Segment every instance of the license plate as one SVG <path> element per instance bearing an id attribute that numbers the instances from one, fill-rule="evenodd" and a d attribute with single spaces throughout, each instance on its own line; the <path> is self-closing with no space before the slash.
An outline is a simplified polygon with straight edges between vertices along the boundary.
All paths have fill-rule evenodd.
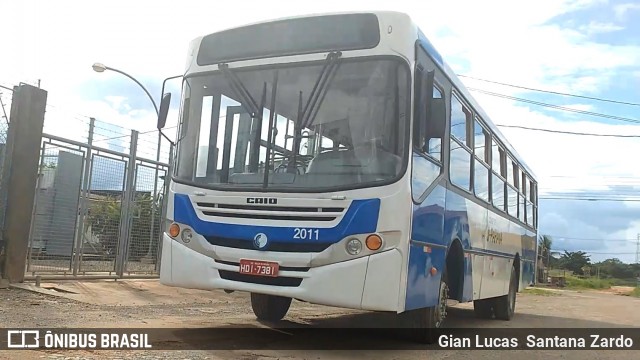
<path id="1" fill-rule="evenodd" d="M 279 264 L 274 262 L 270 262 L 253 260 L 241 259 L 239 264 L 241 274 L 247 274 L 259 276 L 278 277 Z"/>

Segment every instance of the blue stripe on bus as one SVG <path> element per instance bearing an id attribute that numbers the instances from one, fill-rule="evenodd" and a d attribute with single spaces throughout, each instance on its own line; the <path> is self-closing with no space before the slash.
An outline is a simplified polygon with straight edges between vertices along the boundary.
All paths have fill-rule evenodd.
<path id="1" fill-rule="evenodd" d="M 259 233 L 264 233 L 272 242 L 285 243 L 299 243 L 312 241 L 322 243 L 335 243 L 350 235 L 376 232 L 380 206 L 380 199 L 354 200 L 339 223 L 334 228 L 318 228 L 318 239 L 294 239 L 294 227 L 267 226 L 244 224 L 233 224 L 205 221 L 198 217 L 191 201 L 186 194 L 175 194 L 174 203 L 174 221 L 190 226 L 199 234 L 205 236 L 216 236 L 251 241 Z"/>
<path id="2" fill-rule="evenodd" d="M 409 256 L 407 290 L 404 309 L 409 310 L 435 306 L 438 301 L 438 292 L 441 275 L 445 271 L 446 262 L 446 256 L 453 240 L 458 239 L 462 246 L 464 252 L 479 254 L 485 256 L 495 256 L 513 258 L 515 254 L 502 251 L 471 247 L 468 212 L 473 210 L 465 197 L 446 188 L 446 180 L 442 180 L 420 205 L 414 205 L 412 217 L 411 242 L 409 249 Z M 535 244 L 535 234 L 523 229 L 521 240 L 521 248 L 515 251 L 520 254 L 521 261 L 521 274 L 520 279 L 525 286 L 533 282 L 534 278 Z M 460 300 L 464 302 L 473 300 L 472 258 L 465 256 L 462 294 Z M 436 268 L 438 272 L 434 277 L 429 272 L 432 267 Z M 427 242 L 436 246 L 424 246 Z M 477 269 L 481 274 L 484 269 Z M 502 228 L 500 231 L 509 231 Z"/>
<path id="3" fill-rule="evenodd" d="M 425 250 L 424 245 L 414 242 L 410 242 L 408 265 L 407 286 L 405 304 L 405 310 L 411 310 L 435 305 L 438 301 L 438 292 L 442 271 L 445 265 L 445 261 L 448 244 L 444 239 L 445 229 L 445 215 L 446 189 L 441 182 L 436 186 L 422 203 L 413 207 L 411 239 L 422 242 L 443 245 L 443 247 L 431 247 L 429 252 Z M 432 266 L 439 270 L 434 277 L 429 272 Z"/>

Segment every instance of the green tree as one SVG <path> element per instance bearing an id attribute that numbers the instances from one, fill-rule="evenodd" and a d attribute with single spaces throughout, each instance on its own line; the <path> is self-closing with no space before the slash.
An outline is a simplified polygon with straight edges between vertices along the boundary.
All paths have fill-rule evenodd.
<path id="1" fill-rule="evenodd" d="M 116 255 L 117 247 L 120 229 L 121 209 L 121 201 L 117 198 L 113 196 L 107 196 L 101 199 L 94 200 L 89 211 L 89 219 L 92 229 L 92 233 L 98 237 L 104 253 L 108 255 Z"/>
<path id="2" fill-rule="evenodd" d="M 586 253 L 582 251 L 578 251 L 574 252 L 565 251 L 561 256 L 559 260 L 559 264 L 561 268 L 571 271 L 576 274 L 583 274 L 583 268 L 587 267 L 591 265 L 590 256 Z"/>
<path id="3" fill-rule="evenodd" d="M 148 254 L 149 249 L 151 249 L 151 255 L 155 256 L 157 250 L 159 238 L 162 212 L 161 210 L 162 202 L 155 200 L 150 193 L 137 194 L 133 204 L 133 217 L 130 235 L 129 252 L 128 260 L 138 260 Z"/>
<path id="4" fill-rule="evenodd" d="M 162 201 L 155 201 L 150 193 L 136 194 L 131 206 L 131 214 L 132 218 L 129 239 L 128 260 L 137 260 L 146 255 L 151 247 L 151 255 L 155 256 L 158 245 L 158 239 L 161 233 L 160 229 L 162 210 Z M 113 255 L 117 253 L 120 236 L 120 230 L 122 214 L 121 200 L 113 196 L 108 197 L 94 201 L 89 213 L 89 220 L 92 227 L 92 231 L 99 239 L 105 254 Z"/>
<path id="5" fill-rule="evenodd" d="M 637 276 L 637 271 L 635 271 L 633 264 L 625 264 L 620 260 L 616 258 L 611 258 L 598 263 L 594 264 L 594 267 L 598 268 L 600 272 L 600 276 L 621 279 L 631 279 Z"/>
<path id="6" fill-rule="evenodd" d="M 552 236 L 544 235 L 540 235 L 538 242 L 538 253 L 542 260 L 545 267 L 549 267 L 550 256 L 551 248 L 553 241 Z"/>

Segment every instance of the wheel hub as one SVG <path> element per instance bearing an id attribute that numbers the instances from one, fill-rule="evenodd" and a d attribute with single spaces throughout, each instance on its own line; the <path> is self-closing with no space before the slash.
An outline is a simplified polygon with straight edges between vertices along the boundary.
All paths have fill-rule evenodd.
<path id="1" fill-rule="evenodd" d="M 447 313 L 446 311 L 447 307 L 448 293 L 448 287 L 446 283 L 442 282 L 440 286 L 440 294 L 439 298 L 440 298 L 439 302 L 436 308 L 435 316 L 436 316 L 435 322 L 436 328 L 439 328 L 443 323 Z"/>

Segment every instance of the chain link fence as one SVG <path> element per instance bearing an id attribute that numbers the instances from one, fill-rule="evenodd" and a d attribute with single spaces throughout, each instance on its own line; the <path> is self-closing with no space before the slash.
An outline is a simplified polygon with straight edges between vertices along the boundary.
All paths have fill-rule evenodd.
<path id="1" fill-rule="evenodd" d="M 29 246 L 26 277 L 126 277 L 157 276 L 159 269 L 160 249 L 163 221 L 162 217 L 170 165 L 159 160 L 169 159 L 171 150 L 168 143 L 163 145 L 155 131 L 141 133 L 92 119 L 69 116 L 48 108 L 42 142 L 39 174 Z M 54 123 L 59 121 L 76 122 L 71 133 Z M 156 136 L 156 144 L 149 140 L 153 132 Z"/>

